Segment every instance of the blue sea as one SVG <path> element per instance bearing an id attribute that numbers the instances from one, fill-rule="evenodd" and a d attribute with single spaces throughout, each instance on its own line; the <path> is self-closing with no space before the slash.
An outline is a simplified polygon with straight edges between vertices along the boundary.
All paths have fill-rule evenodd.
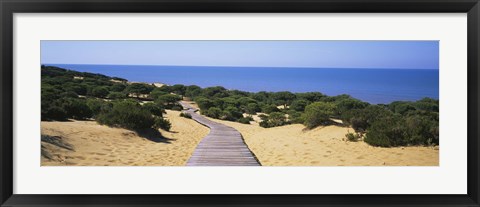
<path id="1" fill-rule="evenodd" d="M 201 87 L 222 86 L 228 89 L 235 89 L 252 92 L 265 91 L 320 92 L 332 96 L 342 94 L 348 94 L 355 98 L 374 104 L 403 100 L 408 101 L 414 101 L 426 97 L 438 99 L 439 95 L 439 70 L 409 69 L 359 69 L 355 68 L 349 69 L 319 68 L 277 68 L 255 67 L 212 67 L 180 66 L 144 66 L 122 65 L 82 65 L 48 64 L 68 69 L 84 72 L 98 73 L 110 76 L 124 78 L 130 81 L 149 82 L 158 82 L 171 85 L 175 84 L 196 85 Z"/>

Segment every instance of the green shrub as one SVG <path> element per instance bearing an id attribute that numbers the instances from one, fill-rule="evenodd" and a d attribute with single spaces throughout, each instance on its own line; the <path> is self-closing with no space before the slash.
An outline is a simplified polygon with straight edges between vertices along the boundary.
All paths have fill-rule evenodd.
<path id="1" fill-rule="evenodd" d="M 413 104 L 414 103 L 403 101 L 396 101 L 391 103 L 388 106 L 392 112 L 401 114 L 403 115 L 411 111 L 417 110 L 416 109 Z"/>
<path id="2" fill-rule="evenodd" d="M 41 89 L 41 101 L 42 107 L 46 107 L 50 105 L 56 100 L 60 98 L 60 95 L 62 92 L 63 91 L 54 86 L 49 84 L 46 84 L 42 82 Z"/>
<path id="3" fill-rule="evenodd" d="M 129 85 L 125 88 L 125 90 L 126 92 L 134 95 L 137 97 L 138 97 L 142 94 L 148 94 L 155 89 L 155 86 L 149 85 L 150 84 L 140 83 L 133 83 Z"/>
<path id="4" fill-rule="evenodd" d="M 305 126 L 310 129 L 316 127 L 320 125 L 324 125 L 330 122 L 329 118 L 333 115 L 336 108 L 335 104 L 331 103 L 323 102 L 316 102 L 309 105 L 305 108 L 304 116 L 303 117 Z"/>
<path id="5" fill-rule="evenodd" d="M 172 92 L 183 97 L 185 94 L 186 89 L 185 85 L 180 84 L 176 84 L 172 86 L 171 87 Z"/>
<path id="6" fill-rule="evenodd" d="M 288 122 L 287 122 L 285 114 L 284 114 L 280 112 L 273 112 L 267 116 L 263 117 L 262 116 L 262 120 L 259 125 L 262 127 L 266 128 L 273 127 L 282 126 L 290 123 Z"/>
<path id="7" fill-rule="evenodd" d="M 438 121 L 427 116 L 415 115 L 405 117 L 405 125 L 407 129 L 408 136 L 404 142 L 410 145 L 426 145 L 439 144 L 438 136 L 439 138 L 438 129 Z"/>
<path id="8" fill-rule="evenodd" d="M 364 139 L 365 142 L 371 145 L 376 146 L 386 147 L 399 146 L 406 145 L 405 139 L 408 135 L 406 126 L 404 120 L 399 116 L 388 116 L 375 121 L 371 125 L 368 130 Z"/>
<path id="9" fill-rule="evenodd" d="M 108 110 L 112 108 L 112 104 L 108 102 L 104 101 L 100 99 L 92 98 L 88 98 L 86 101 L 86 103 L 89 108 L 92 112 L 93 117 L 95 117 L 102 111 Z"/>
<path id="10" fill-rule="evenodd" d="M 263 121 L 269 120 L 268 119 L 268 115 L 262 114 L 258 115 L 259 118 Z"/>
<path id="11" fill-rule="evenodd" d="M 357 132 L 363 132 L 368 129 L 371 124 L 372 123 L 380 118 L 393 115 L 393 113 L 385 107 L 376 105 L 370 105 L 362 109 L 353 109 L 342 113 L 341 118 L 345 124 L 351 125 Z"/>
<path id="12" fill-rule="evenodd" d="M 198 105 L 200 109 L 200 110 L 205 111 L 209 110 L 209 108 L 214 107 L 213 101 L 205 97 L 199 96 L 194 99 L 195 101 Z"/>
<path id="13" fill-rule="evenodd" d="M 309 103 L 310 102 L 304 99 L 300 99 L 298 100 L 293 101 L 290 107 L 290 109 L 295 111 L 302 112 L 306 109 L 305 108 Z"/>
<path id="14" fill-rule="evenodd" d="M 280 111 L 277 107 L 276 105 L 272 104 L 268 105 L 266 105 L 262 108 L 262 112 L 268 114 L 272 113 L 273 112 L 278 112 Z"/>
<path id="15" fill-rule="evenodd" d="M 302 116 L 302 113 L 294 110 L 289 110 L 288 113 L 289 117 L 288 118 L 291 123 L 299 124 L 303 124 L 304 122 L 304 120 Z M 293 108 L 293 103 L 292 106 Z"/>
<path id="16" fill-rule="evenodd" d="M 202 96 L 210 98 L 220 98 L 227 97 L 228 95 L 227 91 L 224 87 L 218 86 L 213 86 L 215 87 L 210 87 L 204 88 L 202 92 Z"/>
<path id="17" fill-rule="evenodd" d="M 64 109 L 68 117 L 70 118 L 82 120 L 85 119 L 93 117 L 93 113 L 90 109 L 86 103 L 87 102 L 83 99 L 73 98 L 63 98 L 65 99 L 60 99 L 62 108 Z"/>
<path id="18" fill-rule="evenodd" d="M 430 112 L 438 112 L 439 110 L 439 102 L 440 101 L 429 98 L 424 98 L 414 103 L 413 104 L 417 110 L 422 110 Z"/>
<path id="19" fill-rule="evenodd" d="M 226 98 L 222 98 L 216 99 L 214 100 L 214 104 L 219 107 L 224 109 L 228 107 L 232 107 L 236 108 L 240 106 L 239 101 L 234 97 L 224 97 Z"/>
<path id="20" fill-rule="evenodd" d="M 155 124 L 155 120 L 151 112 L 146 109 L 142 108 L 142 106 L 135 101 L 127 100 L 121 100 L 113 103 L 113 107 L 107 111 L 103 111 L 98 115 L 97 120 L 98 123 L 114 127 L 119 127 L 134 130 L 138 130 L 151 128 Z"/>
<path id="21" fill-rule="evenodd" d="M 64 91 L 69 92 L 73 92 L 79 95 L 86 95 L 88 90 L 86 85 L 79 83 L 69 82 L 62 85 Z"/>
<path id="22" fill-rule="evenodd" d="M 259 123 L 259 126 L 264 128 L 268 128 L 273 127 L 269 125 L 268 121 L 264 121 L 266 120 L 262 121 Z"/>
<path id="23" fill-rule="evenodd" d="M 245 109 L 245 112 L 249 114 L 256 114 L 256 112 L 260 112 L 261 110 L 257 103 L 248 103 L 248 104 Z"/>
<path id="24" fill-rule="evenodd" d="M 110 85 L 110 91 L 117 92 L 123 92 L 125 90 L 126 86 L 125 84 L 117 83 L 115 85 L 114 83 L 111 87 Z"/>
<path id="25" fill-rule="evenodd" d="M 242 113 L 238 108 L 231 106 L 230 106 L 223 110 L 223 112 L 220 118 L 220 119 L 232 121 L 236 121 L 238 119 L 243 118 L 243 114 Z"/>
<path id="26" fill-rule="evenodd" d="M 355 142 L 359 140 L 360 136 L 356 133 L 347 133 L 346 135 L 345 133 L 345 137 L 346 137 L 348 141 Z"/>
<path id="27" fill-rule="evenodd" d="M 274 127 L 277 126 L 281 126 L 287 124 L 286 118 L 285 114 L 278 112 L 274 112 L 270 114 L 269 113 L 268 120 L 270 125 Z"/>
<path id="28" fill-rule="evenodd" d="M 189 118 L 187 119 L 192 119 L 192 115 L 188 113 L 184 112 L 182 112 L 181 114 L 180 112 L 180 117 Z"/>
<path id="29" fill-rule="evenodd" d="M 68 92 L 64 92 L 60 94 L 60 97 L 67 98 L 78 98 L 78 94 L 72 91 L 66 91 Z"/>
<path id="30" fill-rule="evenodd" d="M 112 99 L 123 99 L 127 98 L 127 94 L 122 92 L 110 92 L 107 97 L 107 98 Z"/>
<path id="31" fill-rule="evenodd" d="M 354 130 L 358 132 L 364 132 L 367 128 L 369 126 L 368 122 L 369 121 L 362 117 L 352 117 L 350 120 L 351 125 Z"/>
<path id="32" fill-rule="evenodd" d="M 170 121 L 165 119 L 161 117 L 156 117 L 155 120 L 154 127 L 156 128 L 160 128 L 164 130 L 169 131 L 171 128 L 171 123 Z"/>
<path id="33" fill-rule="evenodd" d="M 105 98 L 109 93 L 109 92 L 108 88 L 101 86 L 97 87 L 95 87 L 91 89 L 90 93 L 88 95 L 101 98 Z"/>
<path id="34" fill-rule="evenodd" d="M 154 90 L 150 92 L 149 97 L 150 98 L 154 100 L 160 97 L 160 96 L 167 95 L 168 93 L 164 91 L 159 88 L 155 88 Z"/>
<path id="35" fill-rule="evenodd" d="M 221 116 L 223 112 L 220 108 L 216 107 L 212 107 L 210 108 L 205 112 L 203 114 L 209 117 L 217 119 Z"/>
<path id="36" fill-rule="evenodd" d="M 186 86 L 185 96 L 189 97 L 193 99 L 194 99 L 202 93 L 202 89 L 198 86 L 194 85 L 189 85 L 191 86 Z"/>
<path id="37" fill-rule="evenodd" d="M 281 92 L 276 92 L 272 94 L 273 102 L 279 105 L 283 105 L 285 110 L 286 109 L 287 109 L 290 104 L 295 100 L 296 96 L 296 95 L 288 91 L 279 91 Z"/>
<path id="38" fill-rule="evenodd" d="M 42 106 L 41 115 L 41 119 L 44 120 L 55 120 L 62 121 L 67 120 L 68 117 L 66 111 L 61 107 L 59 106 L 53 105 L 51 106 L 43 108 Z"/>
<path id="39" fill-rule="evenodd" d="M 386 147 L 397 146 L 420 145 L 432 145 L 439 144 L 439 135 L 438 131 L 439 125 L 437 112 L 422 112 L 414 111 L 404 115 L 397 114 L 384 116 L 373 121 L 368 129 L 364 141 L 371 145 Z"/>
<path id="40" fill-rule="evenodd" d="M 240 123 L 245 124 L 250 124 L 250 119 L 246 118 L 247 117 L 243 117 L 241 119 L 240 117 L 237 121 Z"/>
<path id="41" fill-rule="evenodd" d="M 178 103 L 177 102 L 181 100 L 181 97 L 177 95 L 169 94 L 165 94 L 167 95 L 162 95 L 160 96 L 156 99 L 155 100 L 156 103 L 159 104 L 163 105 L 166 109 L 172 109 L 172 111 L 175 106 L 178 106 L 178 107 L 174 108 L 178 110 L 179 108 Z M 181 108 L 180 110 L 182 110 Z"/>
<path id="42" fill-rule="evenodd" d="M 183 109 L 184 108 L 180 105 L 177 104 L 173 106 L 169 109 L 176 111 L 182 111 Z"/>
<path id="43" fill-rule="evenodd" d="M 159 104 L 153 103 L 146 103 L 141 106 L 146 109 L 151 113 L 156 116 L 162 117 L 165 112 L 165 111 Z"/>
<path id="44" fill-rule="evenodd" d="M 323 100 L 321 99 L 327 96 L 319 92 L 307 92 L 305 93 L 298 93 L 296 94 L 298 99 L 303 99 L 308 101 L 309 102 L 317 102 Z"/>
<path id="45" fill-rule="evenodd" d="M 351 110 L 356 109 L 362 109 L 368 106 L 369 104 L 356 99 L 350 98 L 346 99 L 343 99 L 339 100 L 336 104 L 336 114 L 341 116 L 344 113 Z"/>

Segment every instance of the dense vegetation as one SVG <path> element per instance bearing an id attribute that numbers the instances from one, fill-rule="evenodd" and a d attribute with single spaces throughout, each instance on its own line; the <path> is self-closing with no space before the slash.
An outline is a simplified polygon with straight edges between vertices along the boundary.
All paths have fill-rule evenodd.
<path id="1" fill-rule="evenodd" d="M 41 92 L 41 116 L 42 120 L 55 120 L 64 121 L 68 119 L 75 119 L 79 120 L 94 119 L 101 124 L 135 130 L 139 130 L 151 128 L 161 128 L 167 130 L 171 128 L 171 123 L 162 117 L 165 109 L 171 109 L 175 107 L 179 110 L 176 102 L 180 97 L 164 92 L 160 93 L 152 93 L 158 88 L 152 85 L 141 83 L 137 83 L 129 84 L 125 79 L 107 76 L 99 74 L 77 72 L 56 67 L 46 66 L 41 66 L 42 81 Z M 142 103 L 142 101 L 150 101 L 147 103 Z"/>
<path id="2" fill-rule="evenodd" d="M 52 67 L 42 66 L 42 120 L 88 119 L 93 118 L 102 124 L 132 129 L 139 129 L 153 127 L 169 129 L 170 123 L 161 117 L 165 109 L 182 110 L 178 102 L 184 98 L 195 101 L 198 105 L 202 114 L 217 119 L 232 121 L 248 124 L 253 120 L 252 115 L 259 115 L 261 127 L 275 127 L 295 123 L 303 124 L 309 129 L 321 126 L 339 124 L 332 119 L 342 120 L 344 125 L 348 125 L 355 129 L 355 133 L 345 135 L 347 139 L 353 141 L 361 139 L 371 145 L 384 147 L 414 145 L 439 145 L 439 104 L 438 100 L 427 98 L 414 102 L 398 101 L 387 104 L 372 105 L 354 98 L 348 95 L 328 96 L 318 92 L 294 93 L 285 91 L 279 92 L 267 92 L 263 91 L 255 93 L 233 90 L 228 90 L 220 86 L 203 88 L 194 85 L 186 86 L 180 84 L 169 86 L 156 87 L 152 85 L 140 83 L 127 84 L 125 79 L 108 77 L 100 74 L 83 73 Z M 192 118 L 184 113 L 180 116 Z M 140 104 L 141 100 L 151 103 Z"/>
<path id="3" fill-rule="evenodd" d="M 339 124 L 331 119 L 341 119 L 343 124 L 355 128 L 355 133 L 345 135 L 348 140 L 355 141 L 362 139 L 370 145 L 385 147 L 415 145 L 434 145 L 439 144 L 439 113 L 439 104 L 438 100 L 427 98 L 414 102 L 398 101 L 387 104 L 373 105 L 354 98 L 348 95 L 328 96 L 318 92 L 294 93 L 285 91 L 279 92 L 262 92 L 253 93 L 235 90 L 228 90 L 220 86 L 203 88 L 196 86 L 172 85 L 158 89 L 168 93 L 174 93 L 193 100 L 198 104 L 202 114 L 213 118 L 249 124 L 252 120 L 252 115 L 259 114 L 261 127 L 275 127 L 295 123 L 303 124 L 308 129 L 326 125 Z"/>

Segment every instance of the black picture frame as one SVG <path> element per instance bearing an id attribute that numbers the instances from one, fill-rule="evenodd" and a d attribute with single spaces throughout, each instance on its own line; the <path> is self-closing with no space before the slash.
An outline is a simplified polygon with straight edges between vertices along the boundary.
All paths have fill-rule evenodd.
<path id="1" fill-rule="evenodd" d="M 0 57 L 1 69 L 0 92 L 1 135 L 0 146 L 1 150 L 0 157 L 0 200 L 1 206 L 275 206 L 409 206 L 480 206 L 479 197 L 479 139 L 480 135 L 479 124 L 479 68 L 479 50 L 480 46 L 479 35 L 480 5 L 478 0 L 338 0 L 178 0 L 71 0 L 0 0 L 1 20 L 1 44 Z M 273 13 L 304 13 L 308 12 L 353 13 L 467 13 L 468 23 L 468 157 L 468 185 L 467 194 L 463 195 L 309 195 L 85 195 L 29 195 L 13 194 L 13 110 L 14 106 L 13 99 L 13 17 L 14 13 L 117 13 L 117 12 L 140 13 L 166 12 L 171 13 L 202 12 L 213 12 L 254 13 L 258 12 Z"/>

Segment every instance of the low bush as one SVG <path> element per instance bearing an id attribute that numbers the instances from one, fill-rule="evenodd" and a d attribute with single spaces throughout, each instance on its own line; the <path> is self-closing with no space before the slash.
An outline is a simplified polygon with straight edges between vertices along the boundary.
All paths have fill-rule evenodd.
<path id="1" fill-rule="evenodd" d="M 316 102 L 306 106 L 303 118 L 304 120 L 304 124 L 306 127 L 311 129 L 316 127 L 320 125 L 324 125 L 328 123 L 330 118 L 334 113 L 336 108 L 335 104 L 331 103 L 323 102 Z"/>
<path id="2" fill-rule="evenodd" d="M 88 93 L 88 95 L 100 98 L 106 98 L 109 93 L 109 91 L 107 87 L 99 86 L 97 87 L 95 87 L 91 89 L 90 93 Z"/>
<path id="3" fill-rule="evenodd" d="M 181 114 L 180 112 L 180 117 L 189 118 L 187 119 L 192 119 L 192 115 L 188 113 L 184 112 L 182 112 Z"/>
<path id="4" fill-rule="evenodd" d="M 410 112 L 385 114 L 377 113 L 374 114 L 375 119 L 370 119 L 364 140 L 367 143 L 374 146 L 388 147 L 416 145 L 439 145 L 439 125 L 438 112 L 430 112 L 422 110 L 411 110 Z"/>
<path id="5" fill-rule="evenodd" d="M 72 91 L 66 91 L 68 92 L 64 92 L 60 94 L 61 97 L 68 98 L 78 98 L 78 94 Z"/>
<path id="6" fill-rule="evenodd" d="M 235 121 L 241 118 L 243 118 L 243 114 L 242 113 L 239 109 L 232 106 L 229 106 L 224 110 L 220 117 L 220 119 L 232 121 Z"/>
<path id="7" fill-rule="evenodd" d="M 347 133 L 346 135 L 345 133 L 345 137 L 346 137 L 348 141 L 355 142 L 359 140 L 360 136 L 356 133 Z"/>
<path id="8" fill-rule="evenodd" d="M 380 119 L 371 124 L 365 136 L 364 141 L 369 144 L 374 146 L 387 147 L 407 145 L 406 144 L 405 140 L 408 135 L 407 133 L 407 129 L 405 125 L 405 121 L 399 116 L 389 116 Z"/>
<path id="9" fill-rule="evenodd" d="M 304 120 L 302 116 L 302 113 L 294 110 L 289 110 L 287 114 L 288 114 L 288 118 L 289 122 L 297 124 L 303 124 L 304 122 Z"/>
<path id="10" fill-rule="evenodd" d="M 136 95 L 134 96 L 138 97 L 143 94 L 148 94 L 155 89 L 155 87 L 151 85 L 143 83 L 132 83 L 126 87 L 124 91 L 131 94 Z"/>
<path id="11" fill-rule="evenodd" d="M 160 128 L 164 130 L 169 131 L 171 128 L 171 122 L 168 120 L 161 117 L 156 117 L 155 119 L 154 128 Z"/>
<path id="12" fill-rule="evenodd" d="M 160 96 L 167 95 L 168 93 L 164 91 L 161 91 L 160 88 L 155 88 L 154 90 L 150 92 L 149 97 L 150 98 L 154 100 L 160 97 Z"/>
<path id="13" fill-rule="evenodd" d="M 142 107 L 146 109 L 152 113 L 153 115 L 157 116 L 162 117 L 165 112 L 165 111 L 161 106 L 161 105 L 154 103 L 144 103 Z"/>
<path id="14" fill-rule="evenodd" d="M 181 97 L 177 95 L 169 94 L 164 94 L 166 95 L 162 95 L 155 99 L 155 102 L 164 106 L 164 108 L 169 109 L 175 110 L 179 109 L 181 110 L 183 108 L 176 103 L 181 100 Z M 175 109 L 174 108 L 175 106 Z"/>
<path id="15" fill-rule="evenodd" d="M 256 114 L 256 112 L 260 112 L 261 110 L 257 103 L 248 103 L 246 107 L 245 108 L 245 112 L 249 114 L 253 114 L 252 115 Z"/>
<path id="16" fill-rule="evenodd" d="M 281 126 L 288 124 L 290 124 L 289 123 L 286 118 L 285 114 L 284 114 L 280 112 L 273 112 L 267 116 L 262 117 L 262 121 L 259 125 L 262 127 L 267 128 Z"/>
<path id="17" fill-rule="evenodd" d="M 93 117 L 93 113 L 88 106 L 86 102 L 87 101 L 83 99 L 73 98 L 66 98 L 58 100 L 62 102 L 61 106 L 66 112 L 68 117 L 70 118 L 82 120 L 85 119 Z"/>
<path id="18" fill-rule="evenodd" d="M 243 124 L 250 124 L 250 119 L 246 117 L 241 117 L 243 118 L 240 118 L 236 121 Z"/>
<path id="19" fill-rule="evenodd" d="M 46 120 L 53 120 L 62 121 L 67 120 L 68 116 L 67 117 L 67 113 L 62 107 L 54 105 L 53 105 L 46 107 L 42 107 L 41 114 L 41 119 L 45 121 Z"/>
<path id="20" fill-rule="evenodd" d="M 280 111 L 277 107 L 276 105 L 272 104 L 268 105 L 266 105 L 262 108 L 262 112 L 268 114 L 272 113 L 273 112 L 278 112 Z"/>
<path id="21" fill-rule="evenodd" d="M 220 108 L 216 107 L 211 107 L 207 110 L 205 111 L 201 111 L 204 113 L 201 113 L 209 117 L 219 119 L 223 112 Z"/>
<path id="22" fill-rule="evenodd" d="M 127 100 L 120 101 L 114 102 L 112 107 L 110 110 L 102 111 L 97 117 L 97 122 L 103 125 L 106 125 L 114 127 L 119 127 L 134 130 L 138 130 L 151 128 L 156 122 L 151 112 L 141 106 L 141 105 L 134 101 Z"/>
<path id="23" fill-rule="evenodd" d="M 122 83 L 115 83 L 117 84 L 112 84 L 114 85 L 110 86 L 109 90 L 110 88 L 110 91 L 119 92 L 123 92 L 126 87 L 126 85 Z"/>
<path id="24" fill-rule="evenodd" d="M 107 97 L 109 99 L 123 99 L 127 98 L 127 94 L 122 92 L 110 92 Z"/>
<path id="25" fill-rule="evenodd" d="M 183 107 L 179 105 L 175 105 L 169 108 L 172 110 L 177 111 L 182 111 L 183 109 Z"/>
<path id="26" fill-rule="evenodd" d="M 304 99 L 299 99 L 294 101 L 293 101 L 290 107 L 290 109 L 295 111 L 302 112 L 306 109 L 305 108 L 309 103 L 310 102 Z"/>
<path id="27" fill-rule="evenodd" d="M 112 107 L 112 103 L 104 101 L 100 99 L 92 98 L 90 98 L 86 100 L 86 103 L 89 108 L 92 112 L 93 118 L 94 118 L 103 111 L 110 110 Z"/>

